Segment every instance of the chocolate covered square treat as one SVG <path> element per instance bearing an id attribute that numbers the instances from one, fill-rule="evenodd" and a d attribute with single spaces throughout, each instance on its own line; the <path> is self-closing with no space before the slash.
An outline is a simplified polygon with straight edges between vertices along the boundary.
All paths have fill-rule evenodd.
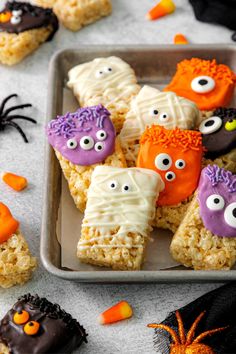
<path id="1" fill-rule="evenodd" d="M 0 354 L 6 354 L 10 353 L 19 354 L 56 354 L 60 353 L 67 354 L 71 353 L 84 342 L 87 342 L 86 337 L 87 335 L 83 327 L 65 311 L 61 309 L 58 304 L 54 304 L 45 298 L 41 298 L 37 295 L 28 294 L 19 298 L 15 305 L 7 313 L 0 323 Z"/>

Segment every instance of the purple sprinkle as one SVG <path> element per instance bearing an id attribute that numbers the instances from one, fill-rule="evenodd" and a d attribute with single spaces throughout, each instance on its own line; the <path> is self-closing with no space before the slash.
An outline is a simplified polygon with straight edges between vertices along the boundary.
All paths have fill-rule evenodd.
<path id="1" fill-rule="evenodd" d="M 205 174 L 209 179 L 211 182 L 213 187 L 217 185 L 219 183 L 224 183 L 227 187 L 229 192 L 231 193 L 236 192 L 236 175 L 233 175 L 232 172 L 226 170 L 216 165 L 211 166 L 209 164 L 205 170 Z"/>

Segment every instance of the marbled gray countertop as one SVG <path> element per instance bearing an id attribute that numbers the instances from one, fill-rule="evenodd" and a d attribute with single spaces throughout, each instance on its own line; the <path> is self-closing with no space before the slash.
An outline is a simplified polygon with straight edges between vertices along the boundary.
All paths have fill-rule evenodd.
<path id="1" fill-rule="evenodd" d="M 12 128 L 0 134 L 0 171 L 14 171 L 27 177 L 30 182 L 29 188 L 22 193 L 16 194 L 0 182 L 0 200 L 7 204 L 15 215 L 21 222 L 21 228 L 30 245 L 33 254 L 39 258 L 40 225 L 41 223 L 44 151 L 44 129 L 46 114 L 48 63 L 53 53 L 58 50 L 69 47 L 77 47 L 81 44 L 171 44 L 173 37 L 177 32 L 185 33 L 193 44 L 208 43 L 230 43 L 231 32 L 219 26 L 205 24 L 195 21 L 191 7 L 186 0 L 175 0 L 177 11 L 172 15 L 155 22 L 149 22 L 145 20 L 144 15 L 155 2 L 151 0 L 113 0 L 113 15 L 108 17 L 77 32 L 73 33 L 61 28 L 53 42 L 45 44 L 36 52 L 18 65 L 11 68 L 0 66 L 0 95 L 2 100 L 6 95 L 17 92 L 20 96 L 17 102 L 31 102 L 34 106 L 33 110 L 25 111 L 35 117 L 38 121 L 37 127 L 25 122 L 21 124 L 27 133 L 30 143 L 24 144 L 20 135 Z M 171 285 L 150 284 L 132 285 L 108 285 L 78 284 L 55 278 L 46 272 L 40 264 L 32 280 L 24 286 L 0 291 L 0 317 L 6 312 L 20 295 L 27 292 L 36 293 L 47 297 L 54 302 L 60 303 L 66 310 L 70 312 L 82 323 L 89 333 L 88 344 L 80 348 L 79 353 L 140 353 L 155 353 L 152 341 L 153 331 L 145 327 L 148 322 L 163 320 L 168 312 L 191 301 L 208 291 L 216 288 L 220 284 L 193 284 Z M 132 304 L 134 311 L 133 318 L 125 322 L 105 327 L 100 326 L 97 322 L 97 317 L 103 310 L 124 298 Z"/>

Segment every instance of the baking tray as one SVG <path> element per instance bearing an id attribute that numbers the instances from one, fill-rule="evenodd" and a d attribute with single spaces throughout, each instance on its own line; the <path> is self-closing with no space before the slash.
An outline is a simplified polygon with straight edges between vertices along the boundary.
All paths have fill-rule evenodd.
<path id="1" fill-rule="evenodd" d="M 183 59 L 194 57 L 199 57 L 205 59 L 215 59 L 220 63 L 227 64 L 236 72 L 236 48 L 232 45 L 203 45 L 173 46 L 175 45 L 163 46 L 82 46 L 77 49 L 69 49 L 61 51 L 55 54 L 50 63 L 49 72 L 47 117 L 49 121 L 58 114 L 62 114 L 68 70 L 77 64 L 89 61 L 97 57 L 118 56 L 130 64 L 134 68 L 140 84 L 149 84 L 161 88 L 169 82 L 176 69 L 176 64 Z M 47 271 L 56 276 L 69 280 L 81 282 L 112 283 L 123 282 L 127 283 L 142 282 L 223 282 L 236 280 L 236 269 L 228 271 L 194 271 L 180 266 L 172 267 L 171 269 L 159 270 L 149 266 L 140 271 L 115 271 L 97 267 L 96 271 L 83 266 L 80 270 L 74 271 L 61 267 L 61 247 L 57 237 L 58 218 L 62 187 L 62 175 L 60 167 L 52 148 L 45 141 L 45 162 L 44 195 L 40 252 L 42 262 Z M 73 96 L 73 94 L 66 90 L 67 94 Z M 168 253 L 168 249 L 162 251 Z M 155 248 L 155 244 L 150 247 Z"/>

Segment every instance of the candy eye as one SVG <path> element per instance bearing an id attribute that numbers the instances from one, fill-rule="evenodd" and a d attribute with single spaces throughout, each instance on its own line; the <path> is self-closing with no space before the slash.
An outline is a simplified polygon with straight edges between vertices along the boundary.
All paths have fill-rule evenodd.
<path id="1" fill-rule="evenodd" d="M 94 149 L 95 147 L 95 151 L 99 152 L 103 150 L 104 148 L 104 143 L 102 142 L 98 142 L 96 143 Z"/>
<path id="2" fill-rule="evenodd" d="M 105 140 L 107 136 L 107 133 L 103 130 L 99 130 L 96 134 L 97 139 L 101 141 Z"/>
<path id="3" fill-rule="evenodd" d="M 112 73 L 113 70 L 112 67 L 105 67 L 104 69 L 104 73 L 105 72 L 109 74 Z"/>
<path id="4" fill-rule="evenodd" d="M 224 216 L 226 223 L 233 228 L 236 228 L 236 202 L 234 202 L 227 206 L 226 210 L 225 208 Z"/>
<path id="5" fill-rule="evenodd" d="M 191 83 L 191 87 L 194 92 L 202 94 L 207 93 L 211 91 L 215 88 L 215 83 L 214 79 L 208 76 L 201 76 L 194 78 Z"/>
<path id="6" fill-rule="evenodd" d="M 222 125 L 222 120 L 220 117 L 216 116 L 211 116 L 213 117 L 209 117 L 209 118 L 202 121 L 199 127 L 200 132 L 203 134 L 210 134 L 215 132 L 220 129 L 220 128 Z"/>
<path id="7" fill-rule="evenodd" d="M 21 17 L 19 16 L 12 16 L 10 20 L 11 24 L 16 25 L 20 23 L 21 21 Z"/>
<path id="8" fill-rule="evenodd" d="M 15 324 L 20 325 L 26 323 L 29 319 L 29 313 L 23 310 L 22 310 L 15 312 L 15 313 L 13 317 L 13 320 Z"/>
<path id="9" fill-rule="evenodd" d="M 165 175 L 165 179 L 170 182 L 174 180 L 176 177 L 175 173 L 171 171 L 167 172 Z"/>
<path id="10" fill-rule="evenodd" d="M 225 203 L 223 197 L 217 194 L 213 194 L 208 197 L 206 201 L 206 206 L 207 204 L 208 209 L 215 211 L 216 210 L 220 210 L 224 208 Z"/>
<path id="11" fill-rule="evenodd" d="M 158 110 L 154 108 L 155 109 L 152 108 L 150 112 L 152 116 L 157 116 L 159 112 Z"/>
<path id="12" fill-rule="evenodd" d="M 84 150 L 90 150 L 92 149 L 94 145 L 94 141 L 92 137 L 88 136 L 85 136 L 81 138 L 80 141 L 80 147 Z"/>
<path id="13" fill-rule="evenodd" d="M 184 169 L 186 165 L 185 161 L 182 159 L 178 159 L 175 163 L 176 168 L 179 169 Z"/>
<path id="14" fill-rule="evenodd" d="M 164 153 L 160 153 L 162 154 L 157 155 L 155 159 L 155 164 L 156 168 L 163 171 L 167 170 L 171 167 L 172 163 L 172 159 L 171 158 L 168 154 Z"/>
<path id="15" fill-rule="evenodd" d="M 122 187 L 122 191 L 125 192 L 129 192 L 131 189 L 130 185 L 126 184 L 125 183 Z"/>
<path id="16" fill-rule="evenodd" d="M 109 184 L 109 188 L 112 190 L 116 190 L 118 187 L 118 183 L 115 181 L 111 181 Z"/>
<path id="17" fill-rule="evenodd" d="M 164 113 L 161 113 L 159 118 L 160 118 L 161 121 L 165 122 L 169 120 L 169 116 L 166 112 L 162 112 Z"/>
<path id="18" fill-rule="evenodd" d="M 105 74 L 103 70 L 98 70 L 95 75 L 97 79 L 98 78 L 101 78 L 105 76 Z"/>
<path id="19" fill-rule="evenodd" d="M 13 10 L 12 13 L 13 16 L 17 17 L 22 15 L 22 10 Z"/>
<path id="20" fill-rule="evenodd" d="M 32 336 L 38 333 L 40 326 L 41 325 L 37 322 L 35 321 L 31 321 L 27 323 L 24 327 L 24 331 L 27 335 Z"/>
<path id="21" fill-rule="evenodd" d="M 72 138 L 68 140 L 67 143 L 67 147 L 70 149 L 75 149 L 76 148 L 78 144 L 75 138 Z"/>
<path id="22" fill-rule="evenodd" d="M 231 119 L 227 121 L 225 125 L 225 129 L 228 131 L 232 131 L 236 130 L 236 119 Z"/>

